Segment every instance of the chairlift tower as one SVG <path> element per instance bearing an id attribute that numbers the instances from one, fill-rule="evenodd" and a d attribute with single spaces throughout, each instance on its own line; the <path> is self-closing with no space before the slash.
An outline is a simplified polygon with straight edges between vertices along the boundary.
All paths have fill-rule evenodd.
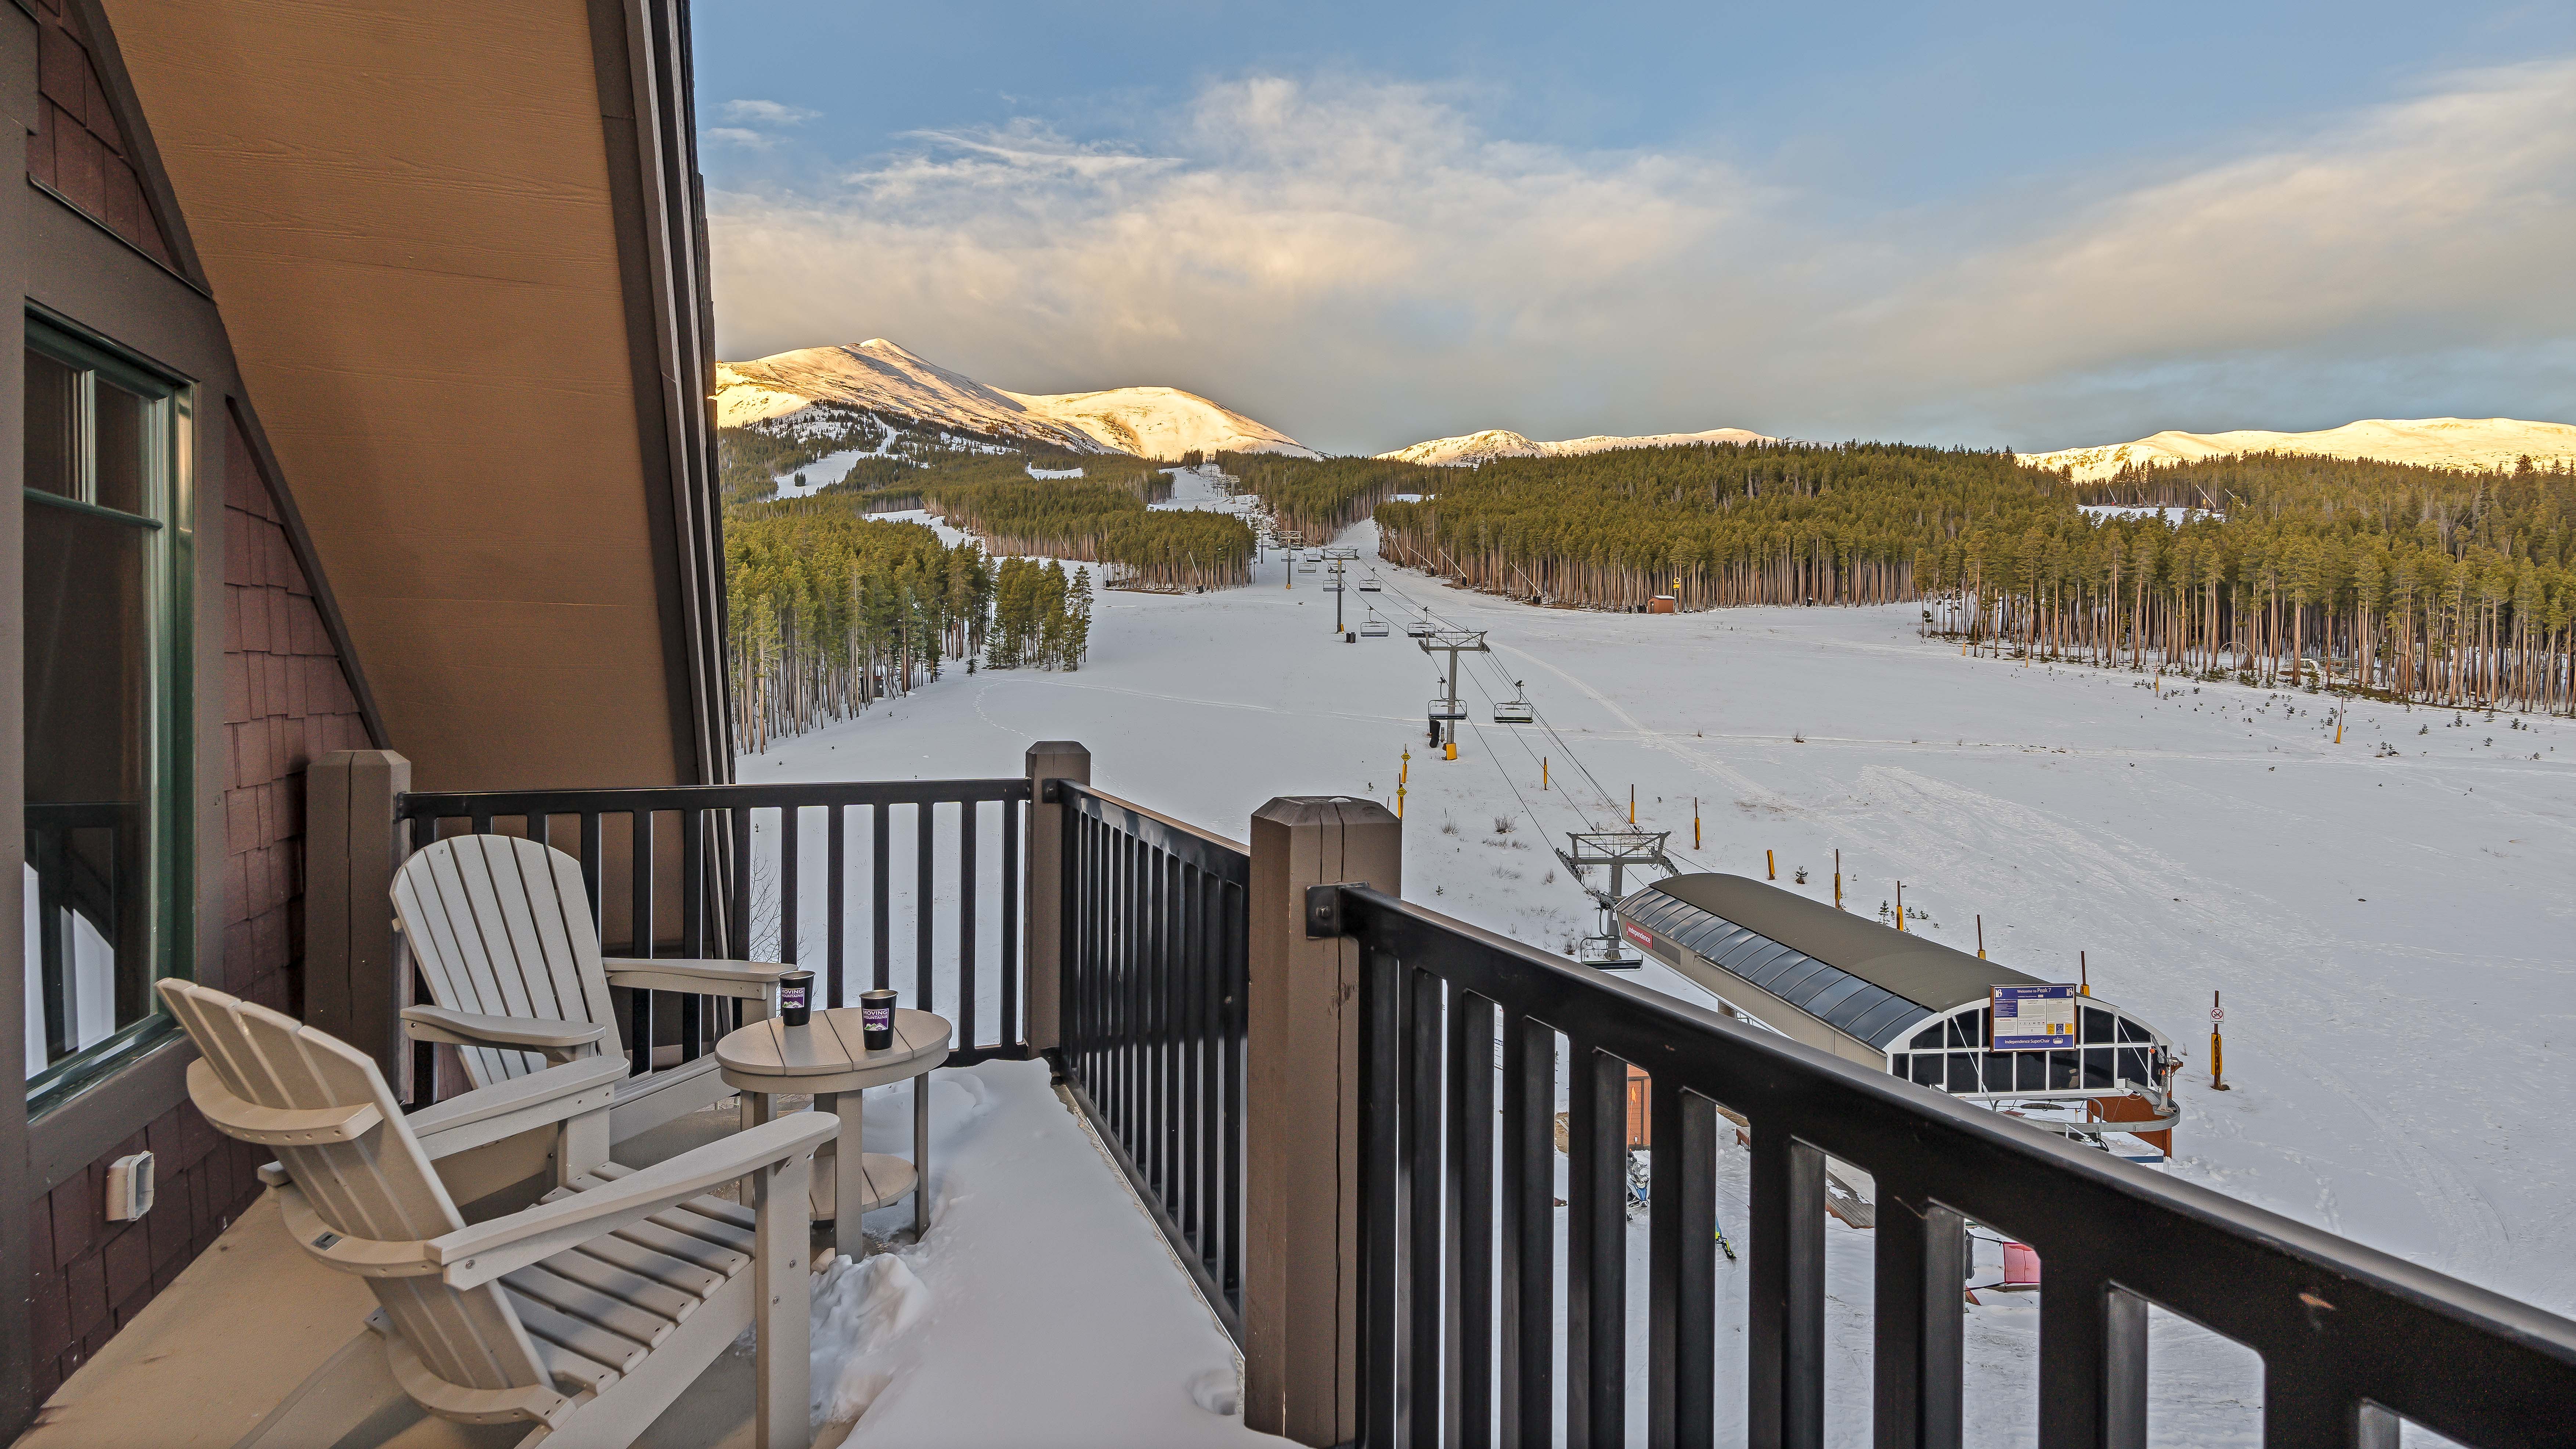
<path id="1" fill-rule="evenodd" d="M 1348 547 L 1333 547 L 1322 550 L 1322 558 L 1329 563 L 1332 581 L 1327 587 L 1334 594 L 1336 611 L 1334 630 L 1337 634 L 1345 633 L 1343 610 L 1345 565 L 1360 558 L 1359 549 Z"/>
<path id="2" fill-rule="evenodd" d="M 1437 745 L 1455 737 L 1455 720 L 1465 717 L 1458 698 L 1458 655 L 1467 652 L 1491 653 L 1484 631 L 1457 629 L 1433 629 L 1417 638 L 1417 643 L 1425 654 L 1446 653 L 1448 657 L 1445 697 L 1432 703 L 1430 718 L 1432 743 Z"/>
<path id="3" fill-rule="evenodd" d="M 1595 934 L 1578 941 L 1575 960 L 1605 970 L 1634 970 L 1643 960 L 1630 950 L 1613 914 L 1618 901 L 1624 897 L 1624 872 L 1631 867 L 1653 867 L 1669 875 L 1678 873 L 1665 852 L 1670 832 L 1628 828 L 1611 830 L 1568 832 L 1568 848 L 1555 853 L 1594 902 L 1598 911 Z M 1609 873 L 1609 890 L 1595 888 L 1586 873 L 1589 867 L 1606 867 Z"/>

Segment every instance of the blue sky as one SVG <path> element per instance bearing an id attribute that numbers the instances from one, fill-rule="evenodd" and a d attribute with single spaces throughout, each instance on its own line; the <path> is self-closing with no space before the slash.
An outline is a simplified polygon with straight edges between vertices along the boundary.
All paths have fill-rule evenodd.
<path id="1" fill-rule="evenodd" d="M 2576 6 L 2541 5 L 1621 7 L 1302 4 L 868 7 L 698 2 L 696 68 L 726 357 L 886 335 L 939 363 L 1024 392 L 1163 381 L 1204 393 L 1324 448 L 1356 452 L 1495 425 L 1543 437 L 1745 426 L 1776 433 L 2056 447 L 2179 428 L 2326 427 L 2362 416 L 2576 416 Z"/>

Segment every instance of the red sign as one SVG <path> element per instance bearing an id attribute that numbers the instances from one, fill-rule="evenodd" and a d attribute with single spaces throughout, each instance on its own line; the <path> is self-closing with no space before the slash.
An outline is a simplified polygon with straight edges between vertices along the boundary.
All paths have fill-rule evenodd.
<path id="1" fill-rule="evenodd" d="M 1632 923 L 1623 923 L 1623 928 L 1627 937 L 1641 947 L 1651 949 L 1655 943 L 1651 933 Z"/>

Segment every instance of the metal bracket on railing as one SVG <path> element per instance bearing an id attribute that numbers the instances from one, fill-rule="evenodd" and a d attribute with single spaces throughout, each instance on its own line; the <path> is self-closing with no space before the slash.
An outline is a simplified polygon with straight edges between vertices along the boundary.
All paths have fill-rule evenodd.
<path id="1" fill-rule="evenodd" d="M 1336 938 L 1346 934 L 1341 909 L 1341 891 L 1350 886 L 1366 886 L 1366 881 L 1321 884 L 1308 887 L 1306 893 L 1306 934 L 1308 939 Z"/>
<path id="2" fill-rule="evenodd" d="M 1056 805 L 1065 803 L 1060 777 L 1047 777 L 1040 782 L 1039 793 L 1039 804 Z"/>

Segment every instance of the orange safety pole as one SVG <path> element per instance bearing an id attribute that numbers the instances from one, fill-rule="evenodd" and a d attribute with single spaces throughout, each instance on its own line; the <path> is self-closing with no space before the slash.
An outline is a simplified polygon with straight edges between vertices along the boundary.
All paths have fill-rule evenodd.
<path id="1" fill-rule="evenodd" d="M 2089 984 L 2089 966 L 2086 960 L 2086 953 L 2079 950 L 2079 994 L 2089 998 L 2090 993 Z"/>
<path id="2" fill-rule="evenodd" d="M 1834 852 L 1834 902 L 1838 910 L 1843 908 L 1842 874 L 1840 868 L 1840 855 L 1838 847 Z"/>
<path id="3" fill-rule="evenodd" d="M 1983 943 L 1981 913 L 1975 917 L 1976 925 L 1977 952 L 1979 959 L 1986 959 L 1986 950 Z"/>
<path id="4" fill-rule="evenodd" d="M 1905 917 L 1902 896 L 1902 880 L 1896 882 L 1896 928 L 1901 931 L 1905 931 Z"/>
<path id="5" fill-rule="evenodd" d="M 1698 801 L 1698 797 L 1693 797 L 1693 829 L 1694 835 L 1693 846 L 1694 850 L 1698 850 L 1702 847 L 1701 832 L 1701 821 Z"/>
<path id="6" fill-rule="evenodd" d="M 1766 848 L 1766 879 L 1776 881 L 1776 864 L 1773 851 Z"/>
<path id="7" fill-rule="evenodd" d="M 2212 1061 L 2211 1084 L 2212 1090 L 2224 1091 L 2231 1090 L 2223 1081 L 2223 1044 L 2219 1025 L 2223 1020 L 2223 1009 L 2220 1003 L 2220 993 L 2214 990 L 2211 1012 L 2211 1047 Z"/>

